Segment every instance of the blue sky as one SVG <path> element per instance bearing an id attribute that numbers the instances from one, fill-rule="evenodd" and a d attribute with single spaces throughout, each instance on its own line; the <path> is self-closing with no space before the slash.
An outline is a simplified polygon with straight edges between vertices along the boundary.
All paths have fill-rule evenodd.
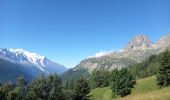
<path id="1" fill-rule="evenodd" d="M 138 34 L 146 34 L 155 42 L 162 36 L 170 32 L 170 0 L 0 0 L 0 48 L 20 48 L 46 56 L 50 59 L 54 61 L 64 65 L 67 67 L 73 67 L 80 62 L 80 61 L 101 51 L 118 50 L 124 47 L 130 39 L 134 36 Z"/>

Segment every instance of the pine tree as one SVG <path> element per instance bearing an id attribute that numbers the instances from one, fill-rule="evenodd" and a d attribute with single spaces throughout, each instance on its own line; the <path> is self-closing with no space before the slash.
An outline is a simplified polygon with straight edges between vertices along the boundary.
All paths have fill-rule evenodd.
<path id="1" fill-rule="evenodd" d="M 33 81 L 29 86 L 29 90 L 26 96 L 26 100 L 35 100 L 33 99 L 37 100 L 39 99 L 42 100 L 47 100 L 48 98 L 49 87 L 47 86 L 45 77 L 43 76 L 40 77 L 40 78 Z"/>
<path id="2" fill-rule="evenodd" d="M 0 100 L 7 100 L 8 97 L 10 92 L 14 90 L 14 84 L 13 86 L 12 82 L 8 82 L 4 84 L 3 84 L 0 89 Z"/>
<path id="3" fill-rule="evenodd" d="M 158 85 L 161 87 L 169 86 L 170 84 L 170 53 L 167 49 L 166 51 L 162 53 L 162 57 L 160 66 L 158 72 L 157 77 Z"/>
<path id="4" fill-rule="evenodd" d="M 90 100 L 90 96 L 88 95 L 90 92 L 90 88 L 88 83 L 87 80 L 86 81 L 83 77 L 79 79 L 78 78 L 76 85 L 77 83 L 77 85 L 75 89 L 75 95 L 74 100 Z"/>
<path id="5" fill-rule="evenodd" d="M 8 93 L 7 100 L 22 100 L 21 97 L 20 99 L 18 93 L 14 91 L 11 91 Z"/>
<path id="6" fill-rule="evenodd" d="M 34 81 L 32 83 L 29 87 L 29 90 L 26 97 L 26 100 L 63 100 L 62 84 L 61 79 L 55 74 L 53 75 L 49 75 L 46 79 L 43 75 L 41 78 Z"/>
<path id="7" fill-rule="evenodd" d="M 19 86 L 15 87 L 15 89 L 9 92 L 8 95 L 7 99 L 10 100 L 23 100 L 25 96 L 26 92 L 26 83 L 23 77 L 24 76 L 18 78 L 18 84 L 17 85 Z"/>
<path id="8" fill-rule="evenodd" d="M 118 95 L 122 96 L 122 97 L 127 95 L 131 93 L 131 89 L 133 88 L 135 83 L 136 83 L 136 80 L 135 79 L 130 72 L 126 69 L 122 69 L 120 70 L 116 69 L 112 71 L 111 78 L 111 88 L 113 93 L 113 97 L 116 97 Z"/>
<path id="9" fill-rule="evenodd" d="M 109 84 L 110 72 L 104 69 L 97 69 L 93 71 L 91 76 L 90 77 L 90 81 L 89 79 L 90 83 L 91 88 L 104 87 L 109 86 Z"/>
<path id="10" fill-rule="evenodd" d="M 23 76 L 21 77 L 19 77 L 18 80 L 18 88 L 17 86 L 15 91 L 17 91 L 18 95 L 20 100 L 23 99 L 26 93 L 26 83 Z"/>
<path id="11" fill-rule="evenodd" d="M 75 92 L 75 83 L 76 85 L 75 80 L 71 79 L 73 80 L 70 80 L 66 81 L 64 91 L 63 89 L 64 99 L 67 100 L 74 100 Z"/>
<path id="12" fill-rule="evenodd" d="M 47 79 L 47 84 L 50 89 L 48 97 L 48 100 L 62 100 L 63 99 L 62 86 L 62 82 L 58 75 L 54 74 L 55 75 L 50 75 Z"/>

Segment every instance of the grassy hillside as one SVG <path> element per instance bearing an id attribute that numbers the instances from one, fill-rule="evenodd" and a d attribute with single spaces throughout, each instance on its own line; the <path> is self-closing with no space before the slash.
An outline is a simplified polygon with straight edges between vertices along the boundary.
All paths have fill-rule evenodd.
<path id="1" fill-rule="evenodd" d="M 170 100 L 170 87 L 165 88 L 161 89 L 160 89 L 145 93 L 135 94 L 137 95 L 132 95 L 119 99 L 120 100 Z"/>
<path id="2" fill-rule="evenodd" d="M 93 100 L 111 100 L 112 98 L 112 90 L 108 87 L 104 87 L 106 88 L 97 88 L 91 91 L 90 95 L 92 95 Z"/>
<path id="3" fill-rule="evenodd" d="M 159 88 L 156 83 L 157 83 L 156 78 L 157 77 L 154 76 L 150 77 L 138 80 L 136 85 L 135 86 L 132 90 L 132 94 L 130 95 L 134 95 L 144 93 L 150 92 L 156 90 L 160 89 Z"/>
<path id="4" fill-rule="evenodd" d="M 144 79 L 138 80 L 136 86 L 135 84 L 135 88 L 132 90 L 132 94 L 123 98 L 116 98 L 119 100 L 170 100 L 170 87 L 165 88 L 161 89 L 159 89 L 159 88 L 156 84 L 156 77 L 154 76 L 150 77 Z M 90 94 L 92 95 L 94 100 L 114 100 L 111 95 L 112 93 L 111 89 L 108 87 L 104 88 L 99 88 L 92 90 Z"/>

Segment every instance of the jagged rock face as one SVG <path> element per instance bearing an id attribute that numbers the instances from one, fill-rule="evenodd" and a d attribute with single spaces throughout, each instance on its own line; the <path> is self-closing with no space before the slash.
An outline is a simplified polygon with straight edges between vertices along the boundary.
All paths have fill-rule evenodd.
<path id="1" fill-rule="evenodd" d="M 156 47 L 160 49 L 161 48 L 165 48 L 165 49 L 169 47 L 170 47 L 170 34 L 168 34 L 168 35 L 163 37 L 157 42 Z"/>
<path id="2" fill-rule="evenodd" d="M 153 43 L 152 42 L 147 36 L 143 35 L 139 35 L 135 37 L 134 38 L 130 43 L 129 41 L 129 43 L 125 49 L 123 50 L 128 51 L 132 51 L 137 49 L 141 49 L 146 50 L 144 49 L 152 48 Z"/>
<path id="3" fill-rule="evenodd" d="M 82 68 L 87 69 L 90 73 L 95 69 L 105 69 L 112 70 L 116 68 L 121 69 L 121 68 L 130 66 L 136 63 L 136 61 L 130 59 L 125 57 L 118 58 L 116 57 L 111 57 L 114 55 L 108 55 L 110 56 L 105 56 L 97 58 L 90 58 L 83 61 L 78 64 L 73 70 L 81 69 Z"/>

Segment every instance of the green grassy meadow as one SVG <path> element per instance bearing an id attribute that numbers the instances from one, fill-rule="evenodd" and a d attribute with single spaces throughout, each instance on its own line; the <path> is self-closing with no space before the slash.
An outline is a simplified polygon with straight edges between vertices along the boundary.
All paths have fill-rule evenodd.
<path id="1" fill-rule="evenodd" d="M 117 99 L 112 98 L 112 91 L 109 87 L 99 88 L 95 89 L 91 91 L 90 95 L 92 95 L 93 100 L 170 100 L 170 87 L 163 88 L 161 89 L 157 86 L 156 82 L 156 78 L 157 77 L 154 76 L 150 77 L 138 80 L 135 86 L 132 90 L 132 91 L 131 95 L 129 95 L 125 97 L 121 98 L 122 97 L 115 98 Z"/>

